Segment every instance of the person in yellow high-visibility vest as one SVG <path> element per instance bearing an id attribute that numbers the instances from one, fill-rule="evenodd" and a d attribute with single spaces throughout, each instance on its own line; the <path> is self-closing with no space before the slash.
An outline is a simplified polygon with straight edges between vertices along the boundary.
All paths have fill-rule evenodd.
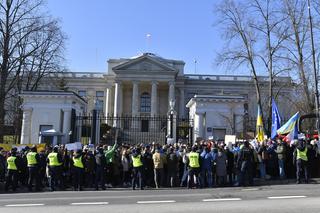
<path id="1" fill-rule="evenodd" d="M 200 156 L 198 152 L 197 151 L 197 147 L 195 146 L 193 146 L 191 151 L 188 155 L 188 177 L 187 186 L 188 188 L 192 188 L 192 183 L 195 187 L 199 187 L 200 183 L 199 180 L 200 162 Z"/>
<path id="2" fill-rule="evenodd" d="M 73 189 L 76 190 L 81 191 L 82 189 L 84 178 L 83 180 L 85 166 L 84 159 L 83 155 L 82 150 L 77 150 L 74 154 L 73 159 L 72 157 L 73 165 Z"/>
<path id="3" fill-rule="evenodd" d="M 35 181 L 36 183 L 36 191 L 40 191 L 39 167 L 39 163 L 40 159 L 38 154 L 37 151 L 37 147 L 35 146 L 33 146 L 30 150 L 27 155 L 28 176 L 28 187 L 29 191 L 32 191 L 33 182 Z"/>
<path id="4" fill-rule="evenodd" d="M 13 191 L 17 191 L 16 190 L 18 179 L 18 170 L 19 172 L 18 160 L 16 154 L 16 148 L 13 148 L 10 153 L 10 155 L 7 159 L 7 173 L 5 185 L 5 191 L 8 191 L 10 186 L 11 186 Z"/>
<path id="5" fill-rule="evenodd" d="M 61 154 L 59 152 L 59 147 L 57 146 L 55 146 L 52 152 L 48 154 L 47 159 L 47 163 L 49 170 L 49 184 L 52 192 L 53 191 L 54 191 L 59 184 L 60 188 L 63 188 L 62 177 L 62 168 L 63 162 Z"/>
<path id="6" fill-rule="evenodd" d="M 143 190 L 143 163 L 141 154 L 139 148 L 135 149 L 137 150 L 133 150 L 131 157 L 133 167 L 132 176 L 132 189 L 135 190 L 136 186 L 137 183 L 139 188 L 140 187 L 141 190 Z"/>
<path id="7" fill-rule="evenodd" d="M 297 144 L 296 148 L 294 152 L 294 160 L 296 164 L 296 183 L 299 184 L 301 183 L 301 173 L 304 169 L 305 183 L 309 183 L 308 166 L 308 158 L 307 154 L 308 152 L 308 148 L 307 144 L 305 140 L 299 140 Z"/>

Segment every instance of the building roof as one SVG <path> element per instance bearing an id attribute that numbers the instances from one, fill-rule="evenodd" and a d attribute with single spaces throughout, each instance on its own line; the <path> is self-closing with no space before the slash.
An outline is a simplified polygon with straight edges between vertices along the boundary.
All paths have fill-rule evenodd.
<path id="1" fill-rule="evenodd" d="M 226 102 L 242 102 L 246 101 L 246 98 L 242 96 L 230 95 L 195 95 L 194 97 L 190 99 L 186 106 L 189 108 L 198 101 L 215 102 L 221 102 L 219 101 Z"/>
<path id="2" fill-rule="evenodd" d="M 21 97 L 32 96 L 67 96 L 69 95 L 74 96 L 81 102 L 85 104 L 87 104 L 87 101 L 76 93 L 72 91 L 54 90 L 38 90 L 36 91 L 22 91 L 20 95 Z"/>

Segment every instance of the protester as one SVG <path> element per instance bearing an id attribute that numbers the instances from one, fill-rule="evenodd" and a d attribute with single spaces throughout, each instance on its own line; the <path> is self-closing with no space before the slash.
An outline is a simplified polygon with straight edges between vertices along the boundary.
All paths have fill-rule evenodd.
<path id="1" fill-rule="evenodd" d="M 318 174 L 319 144 L 317 140 L 309 142 L 300 139 L 296 144 L 287 144 L 279 138 L 275 141 L 270 140 L 260 143 L 255 143 L 246 141 L 226 144 L 210 140 L 202 140 L 192 144 L 177 143 L 164 145 L 155 143 L 131 145 L 124 143 L 120 145 L 116 143 L 112 145 L 99 144 L 95 147 L 86 145 L 82 150 L 69 150 L 62 145 L 53 147 L 48 146 L 44 148 L 28 147 L 19 150 L 15 148 L 7 153 L 0 149 L 0 160 L 1 172 L 6 174 L 5 183 L 5 189 L 46 190 L 47 185 L 51 191 L 69 188 L 76 190 L 90 189 L 104 190 L 108 187 L 132 187 L 132 189 L 143 189 L 147 187 L 174 187 L 178 186 L 191 188 L 206 187 L 224 187 L 228 182 L 228 186 L 244 186 L 254 184 L 254 178 L 260 178 L 264 181 L 270 177 L 274 178 L 285 179 L 295 174 L 298 183 L 300 184 L 303 176 L 307 184 L 310 180 L 310 175 L 317 178 Z M 255 173 L 256 168 L 259 168 L 259 173 Z"/>

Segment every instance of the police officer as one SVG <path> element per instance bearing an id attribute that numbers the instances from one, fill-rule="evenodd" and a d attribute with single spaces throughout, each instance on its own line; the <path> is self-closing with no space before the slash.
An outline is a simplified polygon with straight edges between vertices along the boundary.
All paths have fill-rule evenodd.
<path id="1" fill-rule="evenodd" d="M 84 159 L 83 155 L 82 150 L 77 150 L 72 159 L 73 161 L 73 184 L 74 190 L 82 191 L 80 190 L 82 190 L 84 171 Z"/>
<path id="2" fill-rule="evenodd" d="M 38 155 L 36 146 L 33 146 L 27 154 L 27 158 L 28 174 L 28 187 L 29 191 L 32 191 L 32 186 L 35 179 L 36 185 L 36 191 L 40 191 L 39 166 L 39 162 L 40 160 L 39 155 Z"/>
<path id="3" fill-rule="evenodd" d="M 53 192 L 58 185 L 59 183 L 61 189 L 62 186 L 61 169 L 63 163 L 61 155 L 57 152 L 59 151 L 58 146 L 56 146 L 52 149 L 54 150 L 47 156 L 47 164 L 49 168 L 49 173 L 50 179 L 49 184 L 52 192 Z"/>
<path id="4" fill-rule="evenodd" d="M 45 184 L 44 183 L 46 176 L 46 168 L 47 164 L 46 160 L 47 156 L 45 152 L 45 149 L 44 148 L 40 148 L 39 157 L 39 164 L 38 162 L 39 168 L 39 178 L 40 188 L 43 188 Z"/>
<path id="5" fill-rule="evenodd" d="M 0 182 L 5 181 L 6 163 L 6 160 L 3 148 L 1 146 L 0 148 Z"/>
<path id="6" fill-rule="evenodd" d="M 304 169 L 305 181 L 307 183 L 309 182 L 308 169 L 308 158 L 307 156 L 308 148 L 305 140 L 299 140 L 296 148 L 294 152 L 294 159 L 296 162 L 296 176 L 297 182 L 295 183 L 300 184 L 301 182 L 301 173 Z"/>
<path id="7" fill-rule="evenodd" d="M 18 160 L 16 154 L 16 148 L 12 148 L 10 154 L 10 155 L 7 159 L 7 173 L 5 185 L 5 191 L 9 191 L 8 190 L 11 185 L 13 191 L 17 191 L 16 190 L 18 179 Z"/>
<path id="8" fill-rule="evenodd" d="M 102 189 L 103 190 L 105 190 L 106 189 L 105 184 L 105 179 L 106 173 L 105 175 L 106 163 L 106 159 L 104 153 L 104 151 L 102 147 L 97 147 L 97 148 L 95 156 L 95 166 L 96 164 L 95 173 L 95 189 L 98 190 L 99 188 L 99 183 Z"/>
<path id="9" fill-rule="evenodd" d="M 141 155 L 140 150 L 138 147 L 137 149 L 133 150 L 131 158 L 133 167 L 132 175 L 132 187 L 134 191 L 137 183 L 140 188 L 142 191 L 143 189 L 143 176 L 142 178 L 143 172 L 143 164 Z"/>
<path id="10" fill-rule="evenodd" d="M 245 141 L 239 152 L 237 161 L 237 165 L 240 171 L 239 181 L 239 185 L 243 187 L 246 181 L 245 178 L 246 176 L 248 179 L 249 185 L 253 185 L 253 165 L 254 157 L 253 150 L 251 149 L 248 141 Z"/>
<path id="11" fill-rule="evenodd" d="M 192 183 L 197 187 L 200 185 L 199 180 L 200 161 L 200 156 L 198 152 L 195 151 L 197 151 L 197 147 L 195 146 L 193 146 L 190 153 L 188 155 L 188 177 L 187 186 L 189 190 L 191 187 L 191 183 Z"/>

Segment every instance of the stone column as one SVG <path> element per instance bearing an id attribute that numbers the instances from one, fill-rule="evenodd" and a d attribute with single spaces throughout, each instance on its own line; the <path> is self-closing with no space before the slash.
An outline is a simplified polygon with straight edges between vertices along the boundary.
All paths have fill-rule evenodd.
<path id="1" fill-rule="evenodd" d="M 158 100 L 157 93 L 157 88 L 158 82 L 156 81 L 152 81 L 151 97 L 151 116 L 156 116 L 158 111 L 158 105 L 157 98 Z"/>
<path id="2" fill-rule="evenodd" d="M 116 82 L 115 85 L 115 90 L 114 107 L 114 116 L 117 117 L 121 116 L 122 112 L 122 91 L 121 82 Z M 120 127 L 120 123 L 119 120 L 114 120 L 114 127 Z"/>
<path id="3" fill-rule="evenodd" d="M 170 110 L 170 104 L 169 106 L 170 100 L 176 101 L 175 100 L 175 88 L 174 81 L 170 81 L 169 84 L 169 88 L 168 101 L 168 105 Z"/>
<path id="4" fill-rule="evenodd" d="M 32 108 L 23 108 L 23 118 L 22 123 L 21 140 L 21 144 L 31 144 L 31 122 Z"/>
<path id="5" fill-rule="evenodd" d="M 204 113 L 199 112 L 195 114 L 194 121 L 194 138 L 193 136 L 194 143 L 197 139 L 197 138 L 201 137 L 202 138 L 205 136 L 203 135 L 204 129 L 204 123 L 203 125 L 204 119 Z"/>
<path id="6" fill-rule="evenodd" d="M 70 143 L 70 138 L 69 134 L 71 127 L 71 109 L 63 109 L 63 130 L 62 130 L 64 135 L 63 142 L 64 144 L 69 143 Z"/>
<path id="7" fill-rule="evenodd" d="M 179 116 L 181 117 L 185 117 L 185 97 L 184 88 L 180 88 L 180 93 L 179 108 Z"/>
<path id="8" fill-rule="evenodd" d="M 115 83 L 115 87 L 114 104 L 114 116 L 120 116 L 122 113 L 122 91 L 121 82 L 117 82 Z"/>
<path id="9" fill-rule="evenodd" d="M 106 117 L 110 116 L 111 112 L 111 103 L 110 105 L 111 101 L 111 88 L 106 88 L 106 92 L 105 105 L 105 111 L 104 109 L 105 113 L 105 117 Z"/>
<path id="10" fill-rule="evenodd" d="M 137 81 L 133 81 L 132 84 L 133 82 L 132 98 L 132 116 L 137 116 L 139 111 L 139 82 Z"/>

